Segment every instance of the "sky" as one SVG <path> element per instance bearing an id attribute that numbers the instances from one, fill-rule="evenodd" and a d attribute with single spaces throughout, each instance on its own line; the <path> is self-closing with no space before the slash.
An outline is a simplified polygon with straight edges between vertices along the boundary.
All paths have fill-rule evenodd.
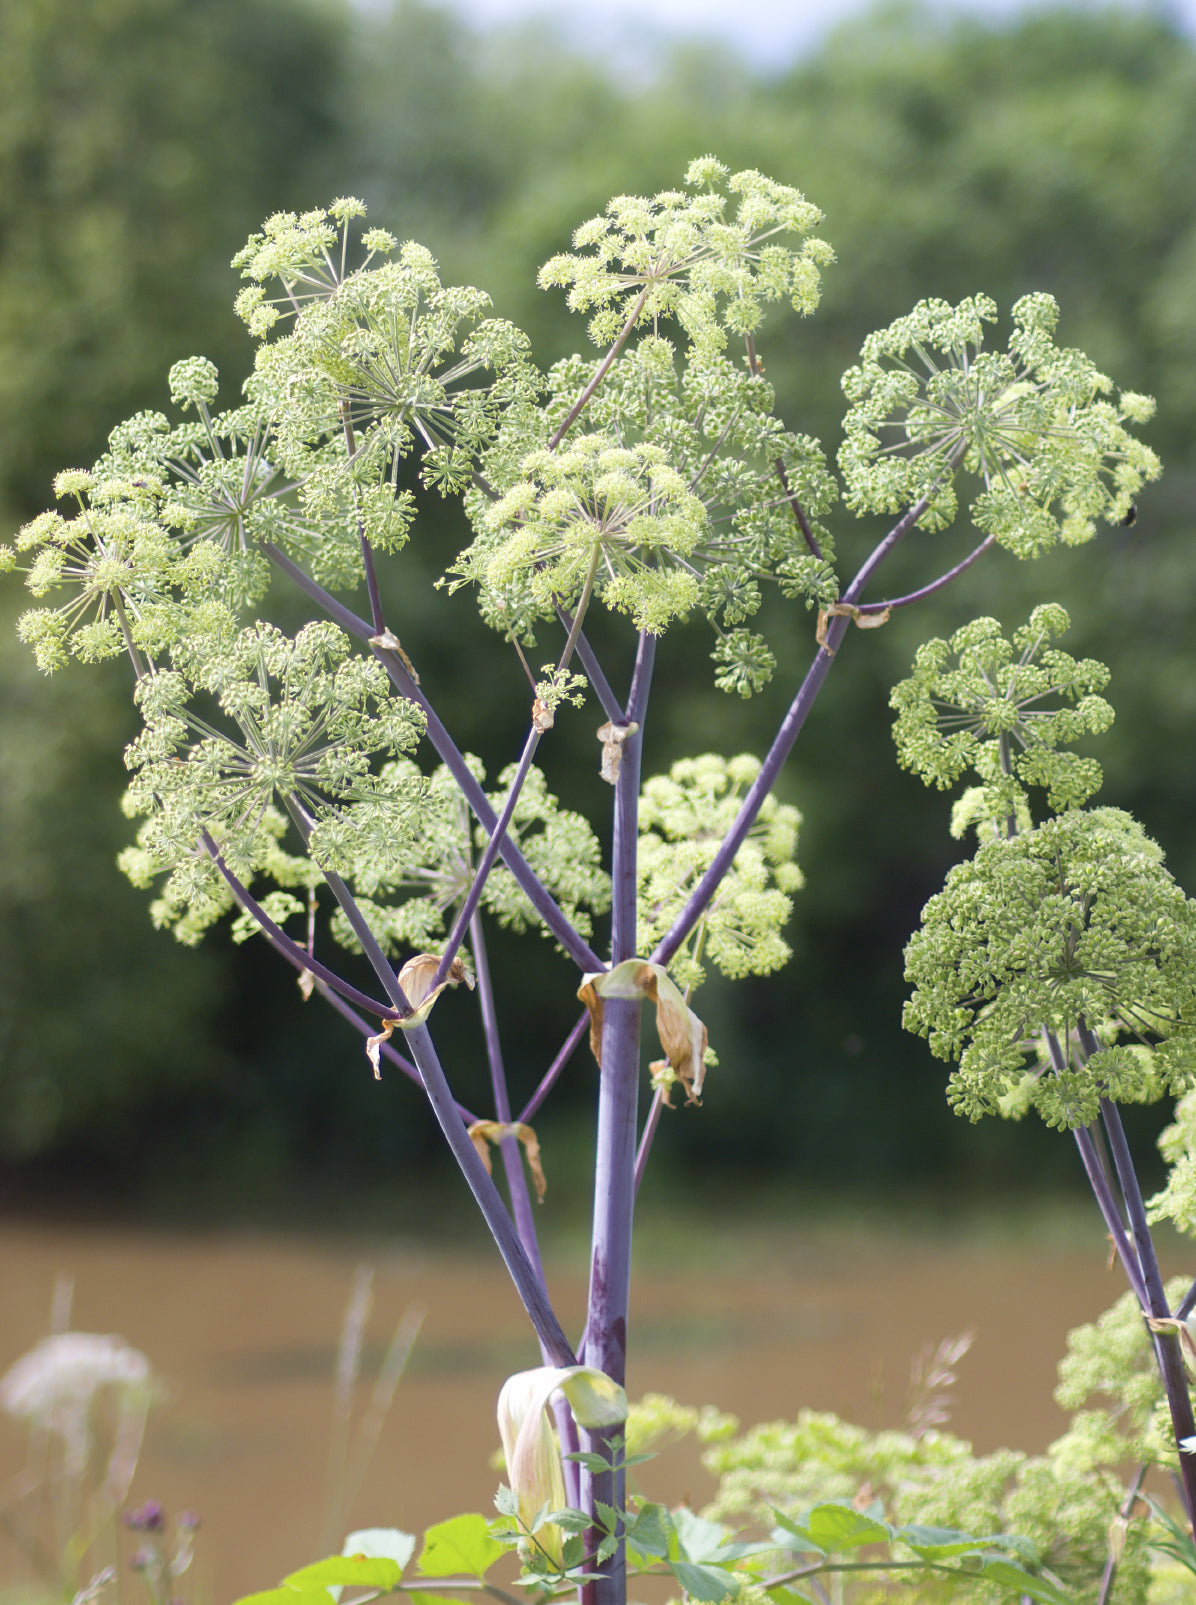
<path id="1" fill-rule="evenodd" d="M 814 47 L 835 24 L 868 8 L 867 0 L 450 0 L 451 7 L 482 26 L 537 17 L 549 18 L 557 29 L 584 46 L 622 57 L 637 41 L 651 49 L 669 35 L 688 35 L 731 46 L 756 68 L 783 67 L 797 55 Z M 935 0 L 934 9 L 949 13 L 966 12 L 995 20 L 1031 7 L 1030 0 Z M 1120 0 L 1124 3 L 1178 17 L 1188 31 L 1196 33 L 1196 0 Z M 1070 0 L 1075 10 L 1086 10 L 1085 0 Z"/>

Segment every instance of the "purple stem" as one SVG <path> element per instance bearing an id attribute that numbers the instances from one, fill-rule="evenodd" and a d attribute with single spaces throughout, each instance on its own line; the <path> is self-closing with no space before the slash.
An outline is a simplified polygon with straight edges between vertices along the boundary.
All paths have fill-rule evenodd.
<path id="1" fill-rule="evenodd" d="M 960 562 L 935 580 L 913 592 L 891 600 L 860 605 L 859 610 L 861 614 L 873 614 L 906 606 L 921 600 L 941 590 L 969 568 L 993 545 L 996 539 L 995 535 L 990 535 Z"/>
<path id="2" fill-rule="evenodd" d="M 681 945 L 709 903 L 750 830 L 783 765 L 824 682 L 849 623 L 849 616 L 839 615 L 829 619 L 825 637 L 777 733 L 759 773 L 744 798 L 741 808 L 711 863 L 670 928 L 651 956 L 652 960 L 665 965 Z M 865 562 L 841 599 L 846 605 L 855 605 L 875 571 L 915 524 L 928 505 L 928 498 L 921 498 L 885 536 Z"/>
<path id="3" fill-rule="evenodd" d="M 1136 1251 L 1127 1236 L 1105 1163 L 1097 1141 L 1098 1134 L 1085 1127 L 1073 1128 L 1073 1135 L 1092 1190 L 1112 1241 L 1134 1293 L 1145 1307 L 1146 1291 Z M 1053 1068 L 1061 1075 L 1066 1068 L 1066 1061 L 1056 1033 L 1048 1028 L 1044 1033 Z"/>
<path id="4" fill-rule="evenodd" d="M 254 918 L 285 959 L 301 971 L 307 970 L 345 998 L 383 1019 L 400 1019 L 403 1014 L 394 1008 L 380 1003 L 344 981 L 288 936 L 266 913 L 225 863 L 218 845 L 205 829 L 201 834 L 202 844 L 233 893 L 240 906 Z"/>
<path id="5" fill-rule="evenodd" d="M 657 1091 L 652 1100 L 645 1122 L 635 1162 L 634 1179 L 634 1189 L 637 1197 L 641 1186 L 648 1158 L 659 1122 L 664 1101 L 661 1093 Z"/>
<path id="6" fill-rule="evenodd" d="M 540 740 L 540 732 L 533 727 L 529 732 L 517 770 L 510 785 L 501 816 L 497 819 L 483 852 L 464 901 L 447 939 L 435 976 L 433 984 L 440 984 L 445 978 L 464 937 L 465 930 L 471 927 L 488 876 L 506 838 L 510 823 Z"/>
<path id="7" fill-rule="evenodd" d="M 476 913 L 470 923 L 471 939 L 496 1116 L 502 1124 L 511 1122 L 510 1102 L 502 1056 L 493 992 L 481 919 Z M 542 1284 L 546 1284 L 520 1145 L 515 1137 L 503 1137 L 499 1145 L 517 1232 L 529 1262 Z M 579 1447 L 578 1430 L 567 1401 L 559 1394 L 552 1402 L 563 1454 L 575 1453 Z M 564 1459 L 563 1468 L 567 1504 L 577 1506 L 580 1496 L 580 1468 L 576 1462 Z M 541 1342 L 542 1360 L 551 1364 L 552 1357 Z"/>
<path id="8" fill-rule="evenodd" d="M 1142 1301 L 1144 1310 L 1155 1318 L 1170 1318 L 1170 1311 L 1135 1170 L 1117 1104 L 1102 1097 L 1101 1113 L 1144 1275 L 1147 1299 Z M 1178 1334 L 1171 1330 L 1151 1333 L 1175 1431 L 1177 1445 L 1196 1434 L 1196 1427 Z M 1179 1466 L 1189 1523 L 1196 1531 L 1196 1455 L 1178 1447 Z M 1079 1029 L 1087 1053 L 1098 1051 L 1099 1045 L 1082 1022 Z"/>
<path id="9" fill-rule="evenodd" d="M 1182 1320 L 1186 1318 L 1196 1306 L 1196 1280 L 1189 1291 L 1175 1311 L 1175 1317 Z"/>
<path id="10" fill-rule="evenodd" d="M 529 1261 L 515 1227 L 494 1182 L 457 1115 L 457 1108 L 425 1024 L 408 1030 L 408 1045 L 419 1071 L 433 1111 L 490 1230 L 543 1349 L 555 1366 L 569 1366 L 577 1363 L 549 1299 L 545 1286 Z"/>
<path id="11" fill-rule="evenodd" d="M 625 1383 L 640 1051 L 640 1005 L 609 999 L 604 1005 L 595 1173 L 595 1200 L 585 1359 L 619 1383 Z M 615 791 L 612 860 L 612 967 L 636 955 L 637 943 L 637 874 L 638 814 L 643 728 L 655 654 L 655 636 L 642 632 L 624 721 L 639 726 L 623 745 Z M 587 1590 L 592 1605 L 616 1605 L 625 1598 L 626 1552 L 622 1541 Z M 625 1498 L 625 1473 L 618 1471 L 582 1475 L 582 1508 L 592 1509 L 598 1500 L 622 1511 Z M 590 1452 L 609 1453 L 620 1432 L 586 1435 Z"/>
<path id="12" fill-rule="evenodd" d="M 519 1116 L 519 1122 L 525 1123 L 531 1120 L 542 1104 L 588 1030 L 590 1016 L 587 1010 L 582 1013 L 529 1101 Z"/>
<path id="13" fill-rule="evenodd" d="M 496 1118 L 503 1125 L 511 1124 L 511 1111 L 484 935 L 480 917 L 475 914 L 470 924 L 474 963 Z M 544 1280 L 534 1219 L 519 1141 L 513 1137 L 503 1137 L 499 1144 L 510 1195 L 514 1220 L 527 1257 L 540 1279 Z"/>
<path id="14" fill-rule="evenodd" d="M 547 1295 L 543 1279 L 529 1260 L 510 1215 L 493 1180 L 460 1119 L 459 1112 L 425 1023 L 407 1028 L 407 1041 L 433 1111 L 491 1232 L 544 1350 L 554 1365 L 567 1366 L 576 1362 Z M 413 1012 L 399 982 L 340 877 L 325 870 L 326 879 L 396 1006 L 406 1016 Z"/>
<path id="15" fill-rule="evenodd" d="M 317 979 L 315 983 L 316 989 L 335 1010 L 365 1036 L 374 1035 L 373 1026 L 333 992 L 325 983 Z M 416 1067 L 399 1053 L 390 1042 L 384 1041 L 379 1046 L 380 1052 L 422 1090 L 422 1080 Z M 473 1124 L 477 1117 L 458 1102 L 457 1109 L 461 1119 L 467 1126 Z"/>
<path id="16" fill-rule="evenodd" d="M 592 688 L 609 720 L 617 724 L 623 723 L 623 711 L 584 633 L 579 633 L 576 642 L 576 651 Z M 567 609 L 558 603 L 556 610 L 559 619 L 568 636 L 573 627 L 574 619 Z"/>
<path id="17" fill-rule="evenodd" d="M 382 648 L 373 648 L 400 694 L 424 711 L 428 739 L 452 775 L 466 801 L 483 828 L 492 833 L 498 820 L 496 813 L 448 733 L 396 652 Z M 583 971 L 602 969 L 602 963 L 545 889 L 514 842 L 504 836 L 498 852 L 558 943 Z M 368 644 L 378 632 L 321 587 L 273 543 L 263 542 L 260 549 L 348 633 Z"/>

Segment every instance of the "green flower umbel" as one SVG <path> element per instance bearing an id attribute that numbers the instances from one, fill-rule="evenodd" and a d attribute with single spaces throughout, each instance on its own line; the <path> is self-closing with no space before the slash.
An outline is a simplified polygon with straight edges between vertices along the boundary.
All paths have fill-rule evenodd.
<path id="1" fill-rule="evenodd" d="M 1140 485 L 1161 472 L 1157 456 L 1128 433 L 1123 423 L 1147 421 L 1155 407 L 1149 397 L 1124 392 L 1117 403 L 1106 399 L 1113 387 L 1082 352 L 1055 347 L 1052 337 L 1059 310 L 1050 295 L 1024 296 L 1013 308 L 1014 327 L 1007 353 L 983 352 L 983 323 L 996 321 L 997 307 L 987 296 L 971 297 L 956 306 L 929 300 L 864 342 L 860 365 L 845 373 L 842 386 L 853 405 L 844 420 L 846 438 L 839 454 L 850 506 L 861 511 L 899 513 L 926 497 L 930 505 L 921 522 L 925 528 L 943 527 L 954 519 L 961 470 L 976 484 L 970 515 L 977 527 L 1022 557 L 1034 556 L 1061 541 L 1075 545 L 1093 537 L 1097 517 L 1113 523 L 1124 519 Z"/>
<path id="2" fill-rule="evenodd" d="M 1032 1100 L 1049 1124 L 1076 1128 L 1094 1120 L 1102 1095 L 1125 1101 L 1149 1097 L 1160 1086 L 1181 1092 L 1188 1085 L 1196 1039 L 1196 908 L 1163 867 L 1161 849 L 1120 809 L 1071 810 L 1028 833 L 983 843 L 973 859 L 951 870 L 942 893 L 931 899 L 906 953 L 906 978 L 916 985 L 903 1017 L 907 1028 L 927 1038 L 936 1057 L 960 1060 L 951 1080 L 950 1101 L 972 1119 L 1001 1110 L 1001 1100 L 1018 1086 L 1044 1032 L 1058 1044 L 1059 1061 L 1035 1083 Z M 1154 1051 L 1116 1045 L 1088 1054 L 1081 1039 L 1099 1029 L 1105 1038 L 1128 1032 Z"/>

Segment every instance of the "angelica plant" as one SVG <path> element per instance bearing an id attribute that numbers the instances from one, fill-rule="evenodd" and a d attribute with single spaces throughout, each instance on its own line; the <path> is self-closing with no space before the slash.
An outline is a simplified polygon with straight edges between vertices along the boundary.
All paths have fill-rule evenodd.
<path id="1" fill-rule="evenodd" d="M 169 384 L 183 421 L 145 413 L 120 426 L 95 468 L 59 479 L 69 510 L 32 521 L 3 554 L 41 602 L 20 624 L 46 671 L 124 654 L 144 731 L 129 745 L 129 813 L 142 821 L 122 866 L 155 892 L 152 917 L 188 943 L 229 913 L 239 940 L 258 932 L 366 1041 L 362 1063 L 408 1076 L 426 1096 L 527 1309 L 547 1375 L 603 1375 L 604 1412 L 573 1418 L 568 1390 L 555 1396 L 565 1498 L 592 1537 L 550 1590 L 581 1584 L 595 1605 L 624 1599 L 626 1540 L 697 1569 L 738 1564 L 748 1554 L 721 1535 L 629 1514 L 619 1436 L 628 1345 L 633 1201 L 672 1090 L 717 1103 L 718 1076 L 734 1074 L 734 1043 L 718 1065 L 691 997 L 711 964 L 730 977 L 772 973 L 786 960 L 799 814 L 772 792 L 852 625 L 871 627 L 944 587 L 998 543 L 1023 557 L 1093 536 L 1097 518 L 1115 522 L 1159 464 L 1128 427 L 1149 417 L 1149 401 L 1116 391 L 1082 354 L 1054 344 L 1055 305 L 1043 295 L 1018 302 L 1007 352 L 983 350 L 991 302 L 925 303 L 870 339 L 844 383 L 850 403 L 837 473 L 816 440 L 781 421 L 759 352 L 774 307 L 813 315 L 832 250 L 817 234 L 821 214 L 797 189 L 705 157 L 692 164 L 681 186 L 649 198 L 619 196 L 543 268 L 542 285 L 565 288 L 596 349 L 539 372 L 527 336 L 491 313 L 482 290 L 444 285 L 428 250 L 361 223 L 360 202 L 269 218 L 235 260 L 246 282 L 236 303 L 257 348 L 242 406 L 219 412 L 217 372 L 199 357 L 175 366 Z M 421 538 L 413 476 L 464 505 L 471 539 L 443 568 L 442 588 L 468 592 L 530 681 L 526 739 L 492 790 L 436 712 L 436 695 L 388 620 L 379 573 Z M 654 778 L 644 769 L 655 658 L 679 622 L 700 615 L 711 627 L 715 685 L 746 698 L 789 664 L 756 623 L 768 587 L 808 629 L 810 660 L 765 754 L 698 754 Z M 577 1349 L 562 1330 L 541 1267 L 525 1160 L 541 1184 L 535 1113 L 586 1036 L 600 1069 L 588 1314 Z M 586 1008 L 520 1109 L 500 1045 L 507 1002 L 491 981 L 487 950 L 493 927 L 541 929 L 563 956 L 561 998 L 575 992 Z M 612 788 L 612 849 L 601 865 L 591 823 L 557 804 L 536 755 L 579 704 L 600 724 L 601 772 Z M 446 986 L 475 984 L 493 1102 L 483 1113 L 458 1103 L 430 1027 Z M 904 595 L 876 595 L 879 571 L 897 545 L 958 518 L 977 526 L 971 550 L 946 570 L 928 545 L 923 584 Z M 315 614 L 292 638 L 262 616 L 267 578 L 289 582 Z M 642 1122 L 640 1012 L 650 1002 L 663 1056 L 651 1063 L 652 1105 Z M 845 512 L 894 520 L 840 573 L 835 552 L 855 540 Z M 600 661 L 585 626 L 599 608 L 621 622 L 623 647 Z M 1039 724 L 1010 785 L 1032 782 L 1049 727 Z M 373 980 L 349 980 L 340 949 L 363 956 Z M 490 1144 L 501 1154 L 508 1200 L 490 1176 Z M 513 1500 L 527 1528 L 561 1525 Z M 1019 802 L 1004 790 L 985 805 L 993 819 Z"/>
<path id="2" fill-rule="evenodd" d="M 1165 1288 L 1119 1106 L 1178 1095 L 1184 1112 L 1196 1073 L 1196 907 L 1165 870 L 1162 852 L 1131 816 L 1116 808 L 1083 806 L 1101 782 L 1099 765 L 1060 746 L 1108 726 L 1113 713 L 1097 692 L 1109 677 L 1101 664 L 1075 661 L 1048 643 L 1068 628 L 1067 614 L 1041 606 L 1009 642 L 988 618 L 921 649 L 913 676 L 893 694 L 899 755 L 929 783 L 947 786 L 971 767 L 982 783 L 968 793 L 956 825 L 973 824 L 980 840 L 975 855 L 949 872 L 944 889 L 929 902 L 907 951 L 907 977 L 916 987 L 904 1013 L 906 1027 L 926 1037 L 933 1054 L 955 1062 L 948 1095 L 958 1112 L 976 1121 L 988 1113 L 1017 1118 L 1033 1107 L 1047 1124 L 1072 1133 L 1112 1244 L 1131 1285 L 1133 1308 L 1151 1330 L 1170 1421 L 1140 1456 L 1177 1468 L 1190 1522 L 1196 1514 L 1196 1427 L 1184 1359 L 1195 1353 L 1185 1322 L 1196 1305 L 1196 1286 Z M 1186 1220 L 1180 1166 L 1152 1214 Z M 1043 788 L 1055 813 L 1034 824 L 1030 788 Z M 1183 1159 L 1183 1138 L 1171 1133 L 1171 1158 Z"/>

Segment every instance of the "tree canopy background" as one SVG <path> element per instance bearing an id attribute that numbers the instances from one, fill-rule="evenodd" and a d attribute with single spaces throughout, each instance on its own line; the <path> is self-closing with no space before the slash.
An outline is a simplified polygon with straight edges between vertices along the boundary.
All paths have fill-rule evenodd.
<path id="1" fill-rule="evenodd" d="M 1196 890 L 1196 756 L 1189 536 L 1196 408 L 1196 49 L 1171 24 L 1134 10 L 1046 9 L 997 26 L 890 8 L 841 28 L 818 53 L 765 80 L 713 48 L 678 47 L 654 76 L 629 82 L 536 27 L 478 36 L 449 13 L 406 0 L 387 13 L 338 11 L 297 0 L 102 0 L 82 17 L 63 0 L 9 0 L 0 18 L 0 495 L 9 528 L 47 505 L 53 471 L 93 460 L 116 422 L 141 407 L 165 408 L 168 365 L 197 352 L 217 361 L 230 402 L 252 356 L 230 306 L 239 283 L 227 262 L 265 215 L 360 193 L 374 222 L 431 247 L 448 282 L 475 282 L 532 335 L 540 364 L 586 346 L 584 328 L 534 282 L 537 267 L 613 194 L 674 187 L 690 157 L 707 152 L 798 186 L 827 214 L 823 232 L 839 253 L 814 318 L 771 318 L 759 343 L 784 421 L 836 448 L 844 404 L 837 383 L 867 334 L 926 297 L 990 293 L 1004 310 L 1029 289 L 1059 298 L 1061 341 L 1084 348 L 1119 385 L 1155 394 L 1160 412 L 1146 434 L 1166 465 L 1132 527 L 1030 566 L 997 552 L 932 601 L 844 644 L 843 657 L 787 767 L 780 792 L 804 813 L 792 964 L 773 980 L 708 991 L 704 1012 L 720 1056 L 703 1111 L 676 1114 L 657 1143 L 663 1171 L 893 1190 L 912 1179 L 993 1188 L 1042 1184 L 1074 1166 L 1054 1135 L 965 1125 L 946 1110 L 943 1067 L 900 1028 L 903 944 L 961 846 L 946 835 L 950 804 L 896 768 L 886 699 L 921 639 L 988 612 L 1015 628 L 1036 599 L 1060 599 L 1074 618 L 1066 649 L 1110 662 L 1117 723 L 1100 745 L 1105 801 L 1137 812 L 1186 887 Z M 0 643 L 0 1199 L 72 1177 L 137 1196 L 206 1193 L 252 1210 L 277 1195 L 426 1174 L 440 1141 L 414 1090 L 395 1079 L 375 1086 L 356 1039 L 316 1002 L 300 1005 L 291 975 L 260 943 L 236 951 L 220 937 L 189 953 L 150 927 L 145 898 L 124 883 L 112 861 L 131 830 L 119 811 L 128 688 L 118 667 L 40 677 L 6 622 Z M 470 599 L 427 590 L 465 536 L 459 512 L 431 498 L 389 601 L 394 623 L 456 740 L 498 772 L 522 739 L 526 697 L 513 655 L 477 621 Z M 645 759 L 650 773 L 689 753 L 761 750 L 814 650 L 812 616 L 792 608 L 789 653 L 769 690 L 746 705 L 713 690 L 701 631 L 668 637 Z M 571 973 L 536 936 L 493 944 L 496 979 L 516 1035 L 515 1090 L 535 1083 L 576 1013 Z M 604 817 L 591 707 L 559 719 L 544 766 L 566 803 Z M 542 1122 L 550 1184 L 593 1097 L 593 1068 L 578 1054 L 559 1111 Z M 446 1063 L 467 1099 L 481 1068 L 477 1034 L 465 1003 L 437 1014 Z M 926 576 L 968 549 L 963 530 L 904 553 L 887 583 Z M 865 543 L 845 519 L 839 541 L 844 568 Z M 2 596 L 6 621 L 23 606 L 15 579 Z M 560 999 L 551 1012 L 531 1000 L 548 983 Z"/>

